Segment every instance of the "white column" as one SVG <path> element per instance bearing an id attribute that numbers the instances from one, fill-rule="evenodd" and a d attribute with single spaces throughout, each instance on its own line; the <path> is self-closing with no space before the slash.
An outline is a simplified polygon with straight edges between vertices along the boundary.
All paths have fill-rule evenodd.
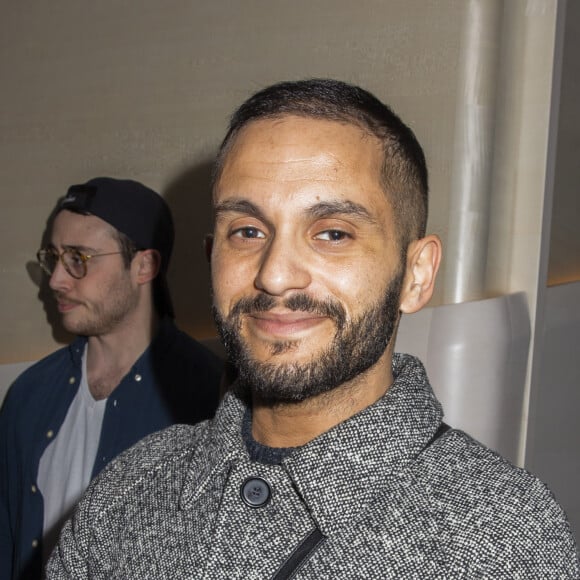
<path id="1" fill-rule="evenodd" d="M 502 2 L 497 0 L 468 0 L 468 7 L 465 13 L 464 34 L 462 42 L 455 132 L 454 163 L 450 201 L 449 229 L 444 278 L 444 303 L 457 303 L 484 297 L 487 246 L 489 226 L 490 190 L 493 150 L 498 56 L 500 47 Z"/>

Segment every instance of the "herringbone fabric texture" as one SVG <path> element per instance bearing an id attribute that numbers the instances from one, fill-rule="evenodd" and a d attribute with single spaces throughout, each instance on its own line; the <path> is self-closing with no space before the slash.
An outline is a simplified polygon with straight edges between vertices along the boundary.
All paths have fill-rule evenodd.
<path id="1" fill-rule="evenodd" d="M 548 489 L 535 476 L 515 467 L 462 432 L 453 429 L 429 445 L 442 420 L 442 411 L 432 392 L 420 361 L 410 356 L 396 355 L 394 361 L 395 383 L 380 401 L 299 449 L 277 466 L 250 462 L 240 433 L 245 407 L 233 394 L 224 400 L 214 420 L 194 427 L 178 426 L 153 435 L 122 455 L 91 485 L 72 522 L 65 527 L 60 544 L 49 565 L 48 578 L 126 579 L 130 578 L 271 579 L 301 543 L 317 527 L 325 537 L 295 572 L 295 579 L 483 579 L 580 578 L 577 549 L 565 516 Z M 257 476 L 268 482 L 272 497 L 261 507 L 250 507 L 240 497 L 244 481 Z"/>

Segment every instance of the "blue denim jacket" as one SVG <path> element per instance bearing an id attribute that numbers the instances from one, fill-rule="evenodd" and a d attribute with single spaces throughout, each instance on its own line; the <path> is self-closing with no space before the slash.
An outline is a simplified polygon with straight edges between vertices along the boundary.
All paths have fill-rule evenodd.
<path id="1" fill-rule="evenodd" d="M 53 353 L 26 370 L 11 386 L 0 413 L 0 579 L 41 578 L 43 514 L 43 498 L 36 484 L 39 461 L 45 449 L 57 434 L 80 384 L 82 356 L 87 339 L 79 336 L 72 344 Z M 219 384 L 223 366 L 218 357 L 175 327 L 172 321 L 167 319 L 162 322 L 158 335 L 109 397 L 107 402 L 96 460 L 93 469 L 94 478 L 111 459 L 147 435 L 175 423 L 192 424 L 213 416 L 219 400 Z"/>

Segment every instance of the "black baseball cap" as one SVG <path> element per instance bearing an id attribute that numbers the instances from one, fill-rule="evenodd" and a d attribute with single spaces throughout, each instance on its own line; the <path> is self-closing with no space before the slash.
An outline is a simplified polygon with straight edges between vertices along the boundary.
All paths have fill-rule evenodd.
<path id="1" fill-rule="evenodd" d="M 93 215 L 105 221 L 132 240 L 138 250 L 151 249 L 159 250 L 162 260 L 161 270 L 166 272 L 171 256 L 174 240 L 174 226 L 170 209 L 161 195 L 137 181 L 102 177 L 97 177 L 83 184 L 72 185 L 63 199 L 59 202 L 58 211 L 66 209 L 78 213 Z"/>
<path id="2" fill-rule="evenodd" d="M 93 215 L 105 221 L 132 240 L 138 250 L 154 249 L 161 254 L 161 271 L 154 281 L 153 292 L 155 307 L 160 315 L 174 317 L 174 310 L 166 275 L 172 252 L 174 241 L 174 223 L 169 207 L 161 195 L 137 181 L 104 177 L 98 177 L 78 185 L 72 185 L 63 199 L 58 202 L 56 213 L 62 210 L 68 210 L 76 213 Z"/>

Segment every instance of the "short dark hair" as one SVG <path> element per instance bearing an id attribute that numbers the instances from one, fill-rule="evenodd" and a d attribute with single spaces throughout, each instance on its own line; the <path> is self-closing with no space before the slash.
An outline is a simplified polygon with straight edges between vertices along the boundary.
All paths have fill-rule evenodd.
<path id="1" fill-rule="evenodd" d="M 277 118 L 289 115 L 336 121 L 355 125 L 379 139 L 383 147 L 382 187 L 393 205 L 398 236 L 403 252 L 410 241 L 425 236 L 428 208 L 428 173 L 424 153 L 412 130 L 387 106 L 366 90 L 344 82 L 330 79 L 309 79 L 277 83 L 257 92 L 242 104 L 231 117 L 228 131 L 220 147 L 214 168 L 213 179 L 214 187 L 219 179 L 225 159 L 236 137 L 244 126 L 255 120 Z"/>
<path id="2" fill-rule="evenodd" d="M 171 318 L 175 317 L 173 303 L 167 281 L 165 272 L 162 268 L 152 282 L 152 294 L 154 307 L 158 315 L 161 317 L 167 316 Z M 125 268 L 129 269 L 132 261 L 139 249 L 133 241 L 125 234 L 113 228 L 115 233 L 116 240 L 117 240 Z"/>
<path id="3" fill-rule="evenodd" d="M 123 233 L 111 226 L 113 228 L 115 237 L 118 244 L 121 255 L 125 268 L 129 269 L 130 265 L 138 250 L 135 244 L 127 235 Z"/>

